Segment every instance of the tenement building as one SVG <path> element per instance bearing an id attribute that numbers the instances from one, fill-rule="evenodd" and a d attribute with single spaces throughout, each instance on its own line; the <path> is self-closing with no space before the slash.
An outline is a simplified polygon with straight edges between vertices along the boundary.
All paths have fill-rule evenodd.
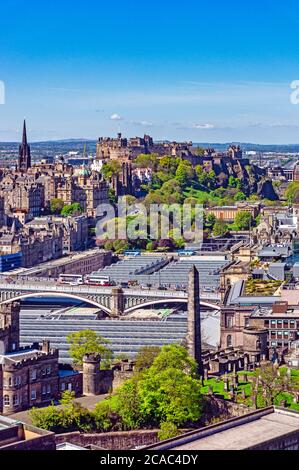
<path id="1" fill-rule="evenodd" d="M 20 303 L 12 303 L 0 306 L 0 413 L 8 415 L 37 406 L 44 406 L 60 398 L 61 394 L 66 390 L 74 391 L 77 397 L 82 395 L 83 390 L 88 395 L 96 395 L 108 393 L 112 389 L 113 379 L 113 370 L 100 370 L 101 357 L 97 355 L 86 356 L 83 361 L 83 373 L 67 368 L 59 368 L 59 352 L 55 349 L 51 349 L 49 341 L 45 340 L 42 345 L 37 343 L 24 349 L 19 346 L 20 330 L 19 323 Z"/>

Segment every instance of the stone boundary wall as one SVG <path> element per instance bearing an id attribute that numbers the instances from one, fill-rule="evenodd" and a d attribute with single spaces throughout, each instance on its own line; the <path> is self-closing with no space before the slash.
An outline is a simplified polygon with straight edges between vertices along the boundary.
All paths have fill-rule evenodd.
<path id="1" fill-rule="evenodd" d="M 93 434 L 87 434 L 76 432 L 56 435 L 56 445 L 68 442 L 83 447 L 94 445 L 100 448 L 110 450 L 131 450 L 140 446 L 146 446 L 157 443 L 159 441 L 157 435 L 159 430 L 142 430 L 140 431 L 116 432 Z"/>

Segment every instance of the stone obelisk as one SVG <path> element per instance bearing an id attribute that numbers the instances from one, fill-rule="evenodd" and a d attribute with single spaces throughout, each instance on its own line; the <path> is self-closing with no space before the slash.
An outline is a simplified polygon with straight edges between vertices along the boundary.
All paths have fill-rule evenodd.
<path id="1" fill-rule="evenodd" d="M 187 344 L 188 351 L 191 357 L 195 359 L 198 365 L 198 372 L 202 377 L 203 373 L 202 352 L 201 329 L 200 299 L 199 273 L 197 269 L 194 265 L 189 273 L 188 298 L 188 321 Z"/>

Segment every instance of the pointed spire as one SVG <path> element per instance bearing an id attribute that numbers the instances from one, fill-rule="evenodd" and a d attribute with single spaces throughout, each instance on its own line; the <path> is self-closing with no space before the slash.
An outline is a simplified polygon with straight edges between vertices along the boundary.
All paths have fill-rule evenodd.
<path id="1" fill-rule="evenodd" d="M 19 152 L 18 167 L 19 171 L 27 171 L 31 166 L 31 161 L 30 146 L 28 145 L 27 138 L 26 121 L 24 118 L 22 143 L 19 148 Z"/>
<path id="2" fill-rule="evenodd" d="M 27 145 L 27 136 L 26 125 L 26 121 L 24 118 L 23 130 L 23 134 L 22 143 L 23 145 Z"/>

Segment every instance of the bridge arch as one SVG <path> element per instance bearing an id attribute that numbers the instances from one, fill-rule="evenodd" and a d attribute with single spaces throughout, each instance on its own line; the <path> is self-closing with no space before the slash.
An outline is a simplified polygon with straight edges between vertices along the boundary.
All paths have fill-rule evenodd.
<path id="1" fill-rule="evenodd" d="M 154 301 L 149 301 L 144 303 L 138 304 L 125 310 L 124 313 L 125 315 L 130 313 L 141 308 L 149 307 L 155 305 L 162 305 L 166 303 L 182 303 L 187 304 L 189 299 L 185 298 L 164 298 L 166 299 L 162 299 Z M 220 306 L 208 302 L 202 301 L 200 301 L 200 305 L 210 308 L 214 310 L 219 310 L 220 312 Z"/>
<path id="2" fill-rule="evenodd" d="M 17 295 L 16 296 L 1 302 L 0 301 L 0 305 L 3 305 L 11 303 L 15 301 L 23 300 L 27 298 L 47 297 L 59 297 L 72 299 L 81 301 L 96 307 L 102 310 L 106 313 L 110 315 L 111 314 L 111 310 L 105 306 L 97 302 L 86 297 L 75 294 L 64 293 L 54 292 L 39 292 L 37 293 L 25 293 Z"/>

